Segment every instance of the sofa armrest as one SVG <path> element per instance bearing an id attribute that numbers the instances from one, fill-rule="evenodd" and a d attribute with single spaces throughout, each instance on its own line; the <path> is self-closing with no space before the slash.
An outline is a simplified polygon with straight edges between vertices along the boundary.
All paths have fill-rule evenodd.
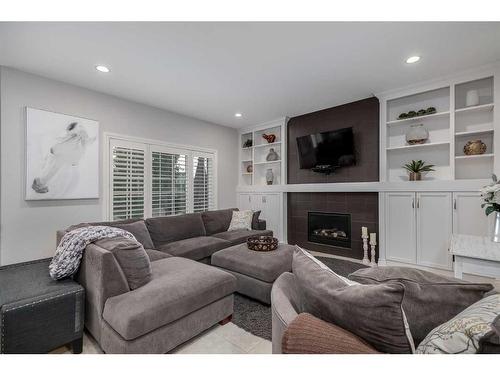
<path id="1" fill-rule="evenodd" d="M 290 323 L 283 336 L 282 343 L 282 352 L 288 354 L 372 354 L 379 353 L 362 339 L 346 330 L 317 318 L 307 313 L 301 313 Z"/>
<path id="2" fill-rule="evenodd" d="M 254 230 L 266 230 L 266 220 L 260 219 L 258 219 L 256 223 L 253 223 L 252 228 Z"/>

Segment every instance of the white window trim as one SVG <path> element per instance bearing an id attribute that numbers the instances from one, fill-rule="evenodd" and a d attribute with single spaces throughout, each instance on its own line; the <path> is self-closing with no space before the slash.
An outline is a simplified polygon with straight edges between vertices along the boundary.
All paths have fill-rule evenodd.
<path id="1" fill-rule="evenodd" d="M 164 152 L 166 148 L 173 151 L 185 153 L 190 156 L 194 155 L 201 156 L 205 155 L 213 158 L 214 180 L 214 208 L 218 209 L 218 153 L 216 149 L 204 148 L 198 146 L 178 144 L 138 137 L 129 136 L 115 133 L 105 132 L 103 146 L 103 165 L 102 169 L 103 193 L 102 218 L 106 221 L 112 220 L 111 204 L 112 188 L 110 172 L 111 160 L 110 148 L 111 146 L 111 140 L 115 140 L 139 144 L 146 148 L 145 164 L 148 166 L 145 171 L 145 203 L 144 212 L 145 218 L 151 217 L 151 158 L 151 152 L 156 146 L 162 148 Z M 188 166 L 188 170 L 192 171 L 191 158 L 189 158 Z M 188 199 L 191 200 L 190 196 L 191 184 L 188 184 Z M 188 177 L 191 179 L 191 172 Z"/>

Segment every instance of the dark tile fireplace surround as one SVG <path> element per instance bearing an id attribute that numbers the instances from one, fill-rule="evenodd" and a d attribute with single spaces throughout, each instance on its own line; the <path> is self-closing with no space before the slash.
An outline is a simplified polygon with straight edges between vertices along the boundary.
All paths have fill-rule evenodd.
<path id="1" fill-rule="evenodd" d="M 369 98 L 363 100 L 291 118 L 288 123 L 287 172 L 289 184 L 353 182 L 379 181 L 379 102 L 377 98 Z M 378 232 L 378 193 L 353 192 L 337 193 L 317 192 L 319 193 L 287 193 L 288 243 L 298 245 L 307 249 L 351 258 L 362 259 L 363 253 L 361 235 L 361 227 L 366 226 L 370 232 Z M 335 173 L 327 176 L 299 168 L 296 142 L 296 138 L 300 136 L 343 128 L 352 126 L 356 153 L 356 165 L 340 169 Z M 349 233 L 350 245 L 348 241 L 338 238 L 339 232 Z M 322 228 L 317 227 L 317 220 L 312 225 L 309 220 L 314 213 Z M 335 230 L 337 231 L 337 238 L 333 238 Z M 320 229 L 317 234 L 310 233 Z M 325 217 L 328 221 L 321 223 Z"/>

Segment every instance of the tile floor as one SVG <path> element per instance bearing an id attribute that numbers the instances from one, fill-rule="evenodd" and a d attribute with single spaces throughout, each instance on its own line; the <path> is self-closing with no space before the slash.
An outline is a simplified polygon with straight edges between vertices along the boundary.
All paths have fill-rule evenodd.
<path id="1" fill-rule="evenodd" d="M 231 322 L 223 326 L 217 325 L 198 336 L 176 348 L 171 354 L 272 354 L 271 342 L 256 336 L 240 328 Z M 102 354 L 102 351 L 97 343 L 86 332 L 84 336 L 83 354 Z M 72 352 L 66 347 L 62 347 L 51 352 L 54 354 L 69 354 Z"/>

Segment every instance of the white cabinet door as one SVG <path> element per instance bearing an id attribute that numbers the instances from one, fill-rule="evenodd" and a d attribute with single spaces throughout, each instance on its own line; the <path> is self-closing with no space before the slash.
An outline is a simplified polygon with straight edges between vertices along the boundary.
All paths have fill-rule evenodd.
<path id="1" fill-rule="evenodd" d="M 263 208 L 262 212 L 262 216 L 266 221 L 266 228 L 271 230 L 274 232 L 274 236 L 281 240 L 282 240 L 281 225 L 281 201 L 280 194 L 263 194 L 262 197 Z"/>
<path id="2" fill-rule="evenodd" d="M 417 230 L 417 264 L 424 266 L 452 270 L 452 258 L 448 251 L 452 232 L 452 200 L 451 193 L 443 192 L 424 192 L 416 194 Z"/>
<path id="3" fill-rule="evenodd" d="M 406 263 L 414 263 L 416 262 L 415 203 L 415 193 L 403 193 L 386 193 L 385 202 L 385 220 L 386 224 L 385 229 L 386 253 L 386 258 L 389 260 Z"/>
<path id="4" fill-rule="evenodd" d="M 241 210 L 251 210 L 252 208 L 252 198 L 251 194 L 245 193 L 239 193 L 238 196 L 238 209 Z"/>
<path id="5" fill-rule="evenodd" d="M 488 218 L 481 207 L 481 200 L 479 192 L 458 192 L 453 194 L 453 234 L 461 234 L 483 236 L 489 236 L 489 225 Z"/>

